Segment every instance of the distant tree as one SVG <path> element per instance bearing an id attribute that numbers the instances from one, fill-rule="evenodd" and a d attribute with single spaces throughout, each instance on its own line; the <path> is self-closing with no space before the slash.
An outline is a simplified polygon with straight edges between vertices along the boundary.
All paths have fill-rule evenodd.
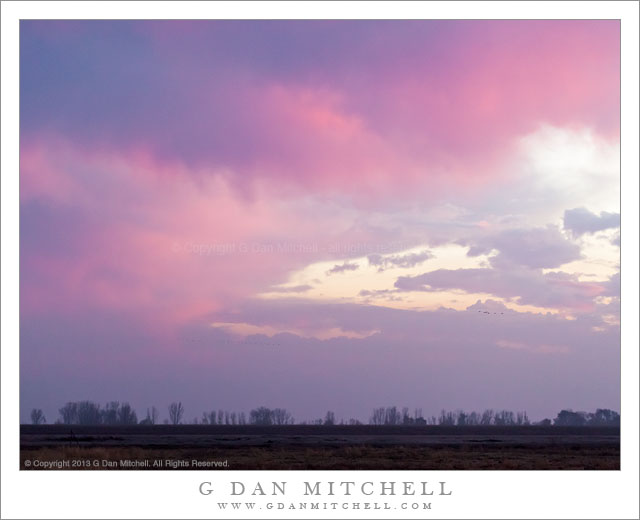
<path id="1" fill-rule="evenodd" d="M 586 413 L 582 412 L 574 412 L 571 410 L 562 410 L 557 416 L 554 420 L 554 426 L 582 426 L 586 425 L 587 421 Z"/>
<path id="2" fill-rule="evenodd" d="M 215 425 L 216 423 L 216 419 L 217 415 L 215 410 L 208 412 L 203 412 L 202 424 L 206 424 Z"/>
<path id="3" fill-rule="evenodd" d="M 461 410 L 457 412 L 456 424 L 459 426 L 465 426 L 468 424 L 467 421 L 468 416 L 467 415 L 464 411 Z"/>
<path id="4" fill-rule="evenodd" d="M 46 423 L 46 419 L 44 414 L 42 410 L 40 409 L 32 409 L 30 416 L 32 424 L 35 425 L 39 425 L 44 424 Z"/>
<path id="5" fill-rule="evenodd" d="M 239 416 L 238 417 L 238 424 L 243 425 L 247 424 L 246 423 L 246 417 L 244 412 L 240 412 Z"/>
<path id="6" fill-rule="evenodd" d="M 256 409 L 251 410 L 249 420 L 250 424 L 261 425 L 269 425 L 273 424 L 272 418 L 272 414 L 270 409 L 263 406 Z"/>
<path id="7" fill-rule="evenodd" d="M 230 413 L 227 411 L 225 411 L 224 414 L 224 423 L 225 425 L 229 425 L 230 423 Z"/>
<path id="8" fill-rule="evenodd" d="M 391 406 L 386 408 L 385 413 L 384 425 L 396 425 L 400 423 L 401 418 L 400 413 L 395 406 Z"/>
<path id="9" fill-rule="evenodd" d="M 421 408 L 415 408 L 414 411 L 414 423 L 418 424 L 418 419 L 423 419 L 423 413 Z M 424 421 L 425 423 L 426 425 L 426 421 Z"/>
<path id="10" fill-rule="evenodd" d="M 588 419 L 588 424 L 595 426 L 620 426 L 620 415 L 616 412 L 612 410 L 608 409 L 597 409 L 595 413 L 589 414 Z"/>
<path id="11" fill-rule="evenodd" d="M 444 410 L 441 410 L 440 416 L 438 419 L 438 425 L 452 426 L 456 424 L 456 415 L 452 412 L 450 411 L 448 412 L 443 409 Z"/>
<path id="12" fill-rule="evenodd" d="M 144 420 L 140 422 L 143 423 L 147 424 L 154 425 L 157 423 L 158 417 L 158 411 L 155 406 L 150 407 L 152 408 L 147 408 L 146 412 L 146 416 Z"/>
<path id="13" fill-rule="evenodd" d="M 550 419 L 546 418 L 537 423 L 537 425 L 542 426 L 551 426 L 552 422 Z"/>
<path id="14" fill-rule="evenodd" d="M 271 411 L 272 419 L 272 423 L 278 425 L 293 424 L 293 418 L 291 414 L 285 409 L 277 408 Z"/>
<path id="15" fill-rule="evenodd" d="M 218 425 L 222 425 L 223 423 L 224 415 L 224 411 L 220 409 L 219 411 L 218 409 L 217 419 L 217 423 Z"/>
<path id="16" fill-rule="evenodd" d="M 136 412 L 132 408 L 129 403 L 123 403 L 118 411 L 118 424 L 125 425 L 134 425 L 138 423 L 137 416 Z"/>
<path id="17" fill-rule="evenodd" d="M 102 423 L 108 425 L 114 425 L 118 423 L 118 414 L 120 403 L 116 401 L 113 401 L 106 404 L 101 414 L 102 418 Z"/>
<path id="18" fill-rule="evenodd" d="M 379 407 L 374 409 L 372 415 L 370 419 L 370 424 L 377 425 L 383 425 L 385 422 L 385 410 L 383 407 Z"/>
<path id="19" fill-rule="evenodd" d="M 489 425 L 493 424 L 494 418 L 494 411 L 490 409 L 486 409 L 482 414 L 480 421 L 481 426 L 482 425 Z"/>
<path id="20" fill-rule="evenodd" d="M 237 416 L 236 412 L 231 412 L 230 417 L 231 423 L 232 425 L 236 425 L 237 423 Z"/>
<path id="21" fill-rule="evenodd" d="M 362 424 L 359 420 L 352 418 L 350 418 L 348 422 L 349 425 L 360 425 Z"/>
<path id="22" fill-rule="evenodd" d="M 169 405 L 168 409 L 169 413 L 169 419 L 171 424 L 175 425 L 180 424 L 182 418 L 184 413 L 184 408 L 181 402 L 174 402 Z"/>
<path id="23" fill-rule="evenodd" d="M 77 403 L 73 402 L 68 402 L 61 408 L 59 410 L 63 424 L 77 424 L 78 420 L 77 407 Z"/>
<path id="24" fill-rule="evenodd" d="M 480 422 L 480 416 L 481 415 L 474 411 L 470 412 L 466 419 L 466 424 L 469 425 L 478 425 Z"/>
<path id="25" fill-rule="evenodd" d="M 413 420 L 410 416 L 408 407 L 403 407 L 402 412 L 402 418 L 401 420 L 403 425 L 408 425 L 413 424 Z"/>
<path id="26" fill-rule="evenodd" d="M 494 424 L 503 426 L 507 425 L 511 425 L 515 424 L 515 420 L 513 412 L 505 410 L 500 411 L 496 413 L 494 417 Z"/>
<path id="27" fill-rule="evenodd" d="M 327 411 L 327 412 L 324 419 L 324 425 L 334 425 L 335 423 L 335 415 L 333 411 Z"/>

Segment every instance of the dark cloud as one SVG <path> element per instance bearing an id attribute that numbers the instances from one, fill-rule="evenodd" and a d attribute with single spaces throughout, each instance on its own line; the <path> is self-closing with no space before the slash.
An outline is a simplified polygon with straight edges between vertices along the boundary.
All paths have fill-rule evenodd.
<path id="1" fill-rule="evenodd" d="M 574 208 L 576 209 L 566 210 L 564 214 L 564 228 L 575 236 L 579 236 L 583 234 L 595 232 L 613 228 L 618 228 L 620 225 L 620 213 L 602 212 L 598 215 L 589 211 L 585 208 Z"/>
<path id="2" fill-rule="evenodd" d="M 342 264 L 338 264 L 333 267 L 325 273 L 328 275 L 339 273 L 343 273 L 349 271 L 354 271 L 358 269 L 360 265 L 353 263 L 345 262 Z"/>
<path id="3" fill-rule="evenodd" d="M 370 265 L 378 267 L 378 271 L 381 272 L 391 267 L 410 268 L 422 263 L 434 257 L 434 256 L 429 250 L 425 250 L 418 253 L 413 253 L 402 255 L 385 256 L 377 254 L 372 254 L 367 257 Z"/>

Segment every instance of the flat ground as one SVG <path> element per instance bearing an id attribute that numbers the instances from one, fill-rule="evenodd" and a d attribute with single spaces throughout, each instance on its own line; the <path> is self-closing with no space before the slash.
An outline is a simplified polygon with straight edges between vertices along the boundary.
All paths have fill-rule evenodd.
<path id="1" fill-rule="evenodd" d="M 21 469 L 221 469 L 231 470 L 278 469 L 300 470 L 317 469 L 378 469 L 469 470 L 489 469 L 558 470 L 595 469 L 618 470 L 620 465 L 619 428 L 578 428 L 519 426 L 504 427 L 386 426 L 246 426 L 166 425 L 125 427 L 44 425 L 21 427 Z"/>

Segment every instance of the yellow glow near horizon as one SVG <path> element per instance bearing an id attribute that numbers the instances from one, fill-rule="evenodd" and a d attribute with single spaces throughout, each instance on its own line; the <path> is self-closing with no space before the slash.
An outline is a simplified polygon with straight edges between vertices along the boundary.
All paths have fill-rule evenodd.
<path id="1" fill-rule="evenodd" d="M 366 256 L 356 258 L 317 262 L 293 273 L 287 283 L 276 287 L 277 291 L 265 292 L 257 296 L 264 299 L 300 298 L 306 300 L 358 303 L 380 306 L 398 309 L 433 310 L 443 307 L 459 310 L 464 310 L 479 300 L 494 300 L 503 303 L 507 308 L 520 312 L 545 313 L 558 313 L 556 309 L 543 308 L 531 305 L 520 305 L 488 293 L 468 293 L 462 290 L 452 290 L 428 292 L 423 291 L 375 293 L 378 291 L 393 291 L 396 279 L 400 276 L 413 276 L 440 269 L 466 269 L 487 267 L 489 255 L 474 257 L 467 256 L 468 247 L 452 244 L 430 248 L 426 245 L 415 247 L 386 256 L 402 256 L 419 253 L 427 249 L 433 254 L 432 258 L 410 268 L 390 267 L 380 273 L 377 266 L 370 264 Z M 356 270 L 328 275 L 330 269 L 345 262 L 359 266 Z M 312 288 L 300 293 L 283 292 L 281 290 L 307 284 Z M 359 295 L 364 288 L 373 294 Z"/>

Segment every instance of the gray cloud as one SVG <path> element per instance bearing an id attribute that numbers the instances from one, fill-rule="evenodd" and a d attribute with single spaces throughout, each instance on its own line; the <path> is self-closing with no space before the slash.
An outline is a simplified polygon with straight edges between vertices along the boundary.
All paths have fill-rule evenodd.
<path id="1" fill-rule="evenodd" d="M 598 215 L 589 211 L 585 208 L 576 208 L 564 211 L 564 228 L 569 231 L 575 236 L 579 236 L 586 233 L 593 233 L 608 229 L 620 227 L 620 213 L 602 212 Z"/>
<path id="2" fill-rule="evenodd" d="M 471 293 L 487 293 L 514 301 L 520 304 L 527 304 L 544 307 L 588 310 L 594 307 L 593 299 L 607 290 L 604 284 L 600 283 L 579 281 L 577 276 L 559 272 L 544 273 L 540 270 L 532 270 L 523 268 L 504 270 L 493 268 L 477 268 L 452 270 L 442 269 L 415 276 L 398 277 L 394 285 L 399 291 L 426 291 L 461 290 Z"/>
<path id="3" fill-rule="evenodd" d="M 434 256 L 429 250 L 424 250 L 418 253 L 413 253 L 402 255 L 385 256 L 377 254 L 372 254 L 367 257 L 370 265 L 378 267 L 378 271 L 381 272 L 390 267 L 410 268 L 422 263 L 434 257 Z"/>
<path id="4" fill-rule="evenodd" d="M 472 239 L 462 240 L 457 243 L 469 246 L 468 256 L 478 256 L 482 254 L 488 254 L 493 250 L 498 250 L 499 254 L 491 259 L 492 265 L 497 266 L 517 265 L 532 268 L 553 268 L 580 258 L 580 247 L 569 240 L 554 226 L 548 226 L 543 228 L 519 229 L 506 230 L 499 233 Z"/>
<path id="5" fill-rule="evenodd" d="M 337 264 L 325 273 L 328 275 L 350 271 L 354 271 L 358 269 L 360 265 L 353 263 L 345 262 L 342 264 Z"/>

